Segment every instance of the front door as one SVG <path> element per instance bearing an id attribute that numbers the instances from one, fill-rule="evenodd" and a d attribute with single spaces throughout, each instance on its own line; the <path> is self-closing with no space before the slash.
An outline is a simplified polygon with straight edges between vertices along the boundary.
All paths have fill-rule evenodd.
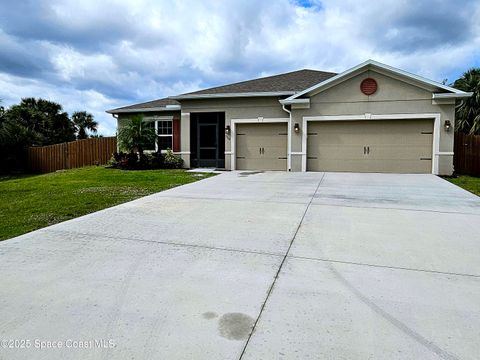
<path id="1" fill-rule="evenodd" d="M 218 123 L 200 123 L 200 121 L 197 125 L 197 133 L 198 137 L 197 142 L 197 153 L 198 165 L 196 166 L 203 167 L 218 167 L 219 150 L 218 143 Z"/>

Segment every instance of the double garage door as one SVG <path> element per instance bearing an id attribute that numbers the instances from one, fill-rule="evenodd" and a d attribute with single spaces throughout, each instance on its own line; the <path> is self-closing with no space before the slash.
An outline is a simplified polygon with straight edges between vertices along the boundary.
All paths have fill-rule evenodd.
<path id="1" fill-rule="evenodd" d="M 432 161 L 433 120 L 415 120 L 400 120 L 344 121 L 333 121 L 309 122 L 307 138 L 307 171 L 379 172 L 390 173 L 431 173 Z M 237 128 L 237 169 L 260 170 L 286 170 L 287 164 L 287 124 L 239 124 Z"/>

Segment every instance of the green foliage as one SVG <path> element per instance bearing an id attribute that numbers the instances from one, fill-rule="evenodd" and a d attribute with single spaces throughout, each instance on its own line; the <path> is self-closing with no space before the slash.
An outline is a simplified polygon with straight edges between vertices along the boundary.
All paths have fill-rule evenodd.
<path id="1" fill-rule="evenodd" d="M 164 160 L 165 168 L 169 168 L 174 169 L 182 168 L 183 164 L 183 159 L 179 156 L 174 154 L 172 150 L 171 149 L 167 149 L 166 153 L 164 155 Z"/>
<path id="2" fill-rule="evenodd" d="M 466 176 L 462 175 L 454 178 L 449 178 L 445 179 L 447 180 L 458 186 L 479 196 L 480 196 L 480 177 Z"/>
<path id="3" fill-rule="evenodd" d="M 64 112 L 61 105 L 44 99 L 26 98 L 21 100 L 20 104 L 11 106 L 6 115 L 9 120 L 16 122 L 30 131 L 37 133 L 37 143 L 31 145 L 48 145 L 76 140 L 75 139 L 75 129 L 73 124 L 70 120 L 68 114 Z"/>
<path id="4" fill-rule="evenodd" d="M 462 77 L 456 80 L 453 85 L 456 88 L 468 92 L 473 92 L 473 95 L 469 98 L 463 99 L 457 107 L 456 110 L 456 131 L 472 134 L 480 134 L 480 68 L 472 68 L 464 73 Z"/>
<path id="5" fill-rule="evenodd" d="M 135 115 L 130 118 L 128 122 L 120 127 L 117 137 L 120 149 L 127 152 L 134 152 L 139 154 L 143 154 L 144 149 L 149 147 L 150 144 L 155 141 L 156 137 L 155 130 L 145 124 L 142 115 Z"/>
<path id="6" fill-rule="evenodd" d="M 102 167 L 86 167 L 41 175 L 0 178 L 0 240 L 23 234 L 27 232 L 96 211 L 160 191 L 195 181 L 202 178 L 193 173 L 182 170 L 150 170 L 128 171 L 112 169 L 106 169 Z M 204 174 L 205 178 L 212 174 Z"/>
<path id="7" fill-rule="evenodd" d="M 87 130 L 93 132 L 91 133 L 96 133 L 98 128 L 98 123 L 94 119 L 93 115 L 84 111 L 77 111 L 72 114 L 71 119 L 73 123 L 77 139 L 84 139 L 88 138 Z"/>
<path id="8" fill-rule="evenodd" d="M 95 132 L 98 124 L 93 120 L 93 116 L 85 112 L 76 112 L 71 120 L 60 104 L 43 99 L 25 98 L 19 104 L 11 106 L 9 109 L 0 108 L 0 173 L 24 170 L 26 163 L 26 149 L 30 146 L 42 146 L 71 141 L 76 139 L 75 131 L 86 135 L 86 129 Z"/>
<path id="9" fill-rule="evenodd" d="M 114 168 L 121 169 L 135 170 L 136 169 L 181 169 L 183 165 L 183 159 L 179 156 L 174 154 L 172 150 L 168 149 L 166 153 L 157 152 L 145 154 L 138 154 L 134 152 L 127 153 L 121 152 L 115 152 L 109 162 L 109 165 Z"/>

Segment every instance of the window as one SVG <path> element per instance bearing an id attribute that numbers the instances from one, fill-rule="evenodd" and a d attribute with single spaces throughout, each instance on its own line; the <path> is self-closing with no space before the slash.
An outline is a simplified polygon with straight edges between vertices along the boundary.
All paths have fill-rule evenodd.
<path id="1" fill-rule="evenodd" d="M 144 149 L 144 150 L 151 151 L 155 151 L 156 147 L 155 141 L 153 141 L 153 142 L 149 144 L 145 144 Z M 155 122 L 153 121 L 146 121 L 142 124 L 144 128 L 148 128 L 155 129 Z"/>
<path id="2" fill-rule="evenodd" d="M 172 120 L 162 120 L 156 121 L 157 139 L 157 151 L 169 149 L 173 149 L 173 139 Z"/>
<path id="3" fill-rule="evenodd" d="M 157 136 L 155 141 L 150 144 L 144 147 L 145 150 L 152 151 L 160 151 L 168 149 L 173 149 L 173 121 L 168 117 L 159 117 L 153 116 L 145 119 L 144 126 L 154 129 Z"/>

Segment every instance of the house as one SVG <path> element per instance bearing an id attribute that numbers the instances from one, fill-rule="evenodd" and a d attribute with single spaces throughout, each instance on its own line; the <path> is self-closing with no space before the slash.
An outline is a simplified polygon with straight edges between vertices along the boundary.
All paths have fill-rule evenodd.
<path id="1" fill-rule="evenodd" d="M 119 127 L 131 114 L 143 114 L 147 122 L 157 130 L 158 139 L 152 150 L 171 148 L 184 159 L 185 167 L 213 167 L 231 170 L 336 171 L 398 173 L 427 173 L 450 175 L 453 171 L 453 130 L 455 122 L 455 103 L 471 94 L 375 61 L 370 60 L 339 74 L 313 70 L 301 70 L 212 88 L 119 108 L 107 111 L 117 118 Z"/>

